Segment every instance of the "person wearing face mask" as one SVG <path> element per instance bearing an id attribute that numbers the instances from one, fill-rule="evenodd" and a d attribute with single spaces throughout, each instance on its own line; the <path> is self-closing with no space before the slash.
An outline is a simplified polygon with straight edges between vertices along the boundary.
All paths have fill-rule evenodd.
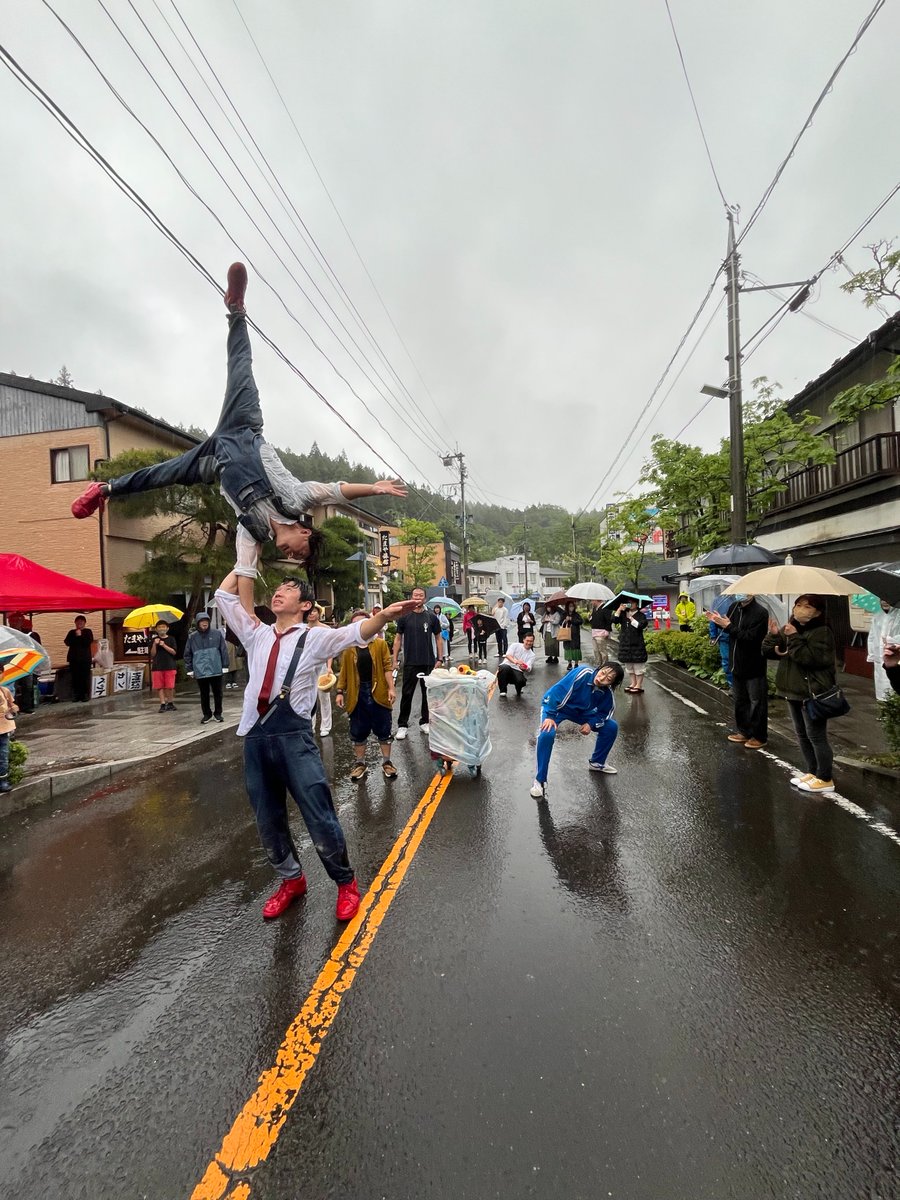
<path id="1" fill-rule="evenodd" d="M 770 620 L 768 633 L 762 643 L 762 653 L 779 661 L 775 686 L 787 701 L 796 737 L 807 771 L 791 780 L 800 789 L 812 792 L 823 792 L 834 788 L 832 777 L 833 753 L 827 734 L 827 718 L 812 716 L 803 702 L 834 687 L 836 680 L 836 646 L 833 634 L 825 619 L 825 598 L 807 593 L 796 599 L 789 622 L 779 629 L 775 620 Z"/>
<path id="2" fill-rule="evenodd" d="M 767 741 L 768 691 L 767 662 L 762 652 L 762 645 L 768 629 L 768 612 L 752 595 L 738 594 L 724 615 L 711 609 L 706 614 L 710 622 L 727 634 L 729 646 L 729 670 L 732 680 L 736 730 L 728 735 L 728 740 L 751 749 L 760 749 Z"/>

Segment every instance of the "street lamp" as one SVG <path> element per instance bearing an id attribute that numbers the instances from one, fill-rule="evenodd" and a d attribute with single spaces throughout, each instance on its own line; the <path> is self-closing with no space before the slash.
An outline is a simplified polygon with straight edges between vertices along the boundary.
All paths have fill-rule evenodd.
<path id="1" fill-rule="evenodd" d="M 728 398 L 729 394 L 727 390 L 711 385 L 703 385 L 700 389 L 700 393 L 715 398 L 724 399 Z"/>

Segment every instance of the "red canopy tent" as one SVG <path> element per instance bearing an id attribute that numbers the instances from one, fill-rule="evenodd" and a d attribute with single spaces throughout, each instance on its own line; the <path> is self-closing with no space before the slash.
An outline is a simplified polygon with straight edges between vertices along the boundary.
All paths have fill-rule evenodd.
<path id="1" fill-rule="evenodd" d="M 63 574 L 44 567 L 20 555 L 0 553 L 0 612 L 46 613 L 51 612 L 82 612 L 122 608 L 133 608 L 145 603 L 141 598 L 85 583 Z"/>

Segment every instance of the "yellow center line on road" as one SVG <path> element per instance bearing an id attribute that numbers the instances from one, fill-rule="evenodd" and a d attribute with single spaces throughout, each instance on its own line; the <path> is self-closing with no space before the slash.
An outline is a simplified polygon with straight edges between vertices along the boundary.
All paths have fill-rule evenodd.
<path id="1" fill-rule="evenodd" d="M 358 913 L 348 925 L 312 987 L 303 1006 L 285 1034 L 274 1064 L 261 1075 L 256 1090 L 237 1116 L 222 1145 L 191 1194 L 191 1200 L 249 1200 L 250 1183 L 238 1177 L 265 1161 L 272 1149 L 329 1030 L 389 908 L 453 776 L 434 777 L 389 854 L 362 901 Z"/>

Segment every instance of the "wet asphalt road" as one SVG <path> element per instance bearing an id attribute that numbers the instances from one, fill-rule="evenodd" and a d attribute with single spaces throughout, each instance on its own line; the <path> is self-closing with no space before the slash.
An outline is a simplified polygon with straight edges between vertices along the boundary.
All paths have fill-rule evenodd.
<path id="1" fill-rule="evenodd" d="M 615 1197 L 623 1200 L 896 1197 L 900 1112 L 900 847 L 887 834 L 899 824 L 876 796 L 841 780 L 843 794 L 884 823 L 881 831 L 827 799 L 797 796 L 778 762 L 725 744 L 721 727 L 648 682 L 645 697 L 619 697 L 615 778 L 587 774 L 588 741 L 574 731 L 557 739 L 546 806 L 529 798 L 538 698 L 547 678 L 542 667 L 522 701 L 494 702 L 495 749 L 479 781 L 456 777 L 447 792 L 267 1161 L 247 1176 L 252 1198 Z M 154 760 L 141 778 L 9 819 L 0 830 L 0 946 L 5 984 L 0 992 L 0 1195 L 52 1200 L 189 1197 L 277 1049 L 340 933 L 333 916 L 334 889 L 307 850 L 310 895 L 279 922 L 263 925 L 258 906 L 273 885 L 244 802 L 236 740 L 230 735 L 183 764 Z M 324 749 L 359 877 L 371 881 L 431 779 L 432 767 L 417 729 L 394 753 L 403 777 L 391 787 L 374 770 L 362 788 L 346 781 L 350 752 L 341 717 Z M 769 749 L 792 760 L 787 743 Z"/>

